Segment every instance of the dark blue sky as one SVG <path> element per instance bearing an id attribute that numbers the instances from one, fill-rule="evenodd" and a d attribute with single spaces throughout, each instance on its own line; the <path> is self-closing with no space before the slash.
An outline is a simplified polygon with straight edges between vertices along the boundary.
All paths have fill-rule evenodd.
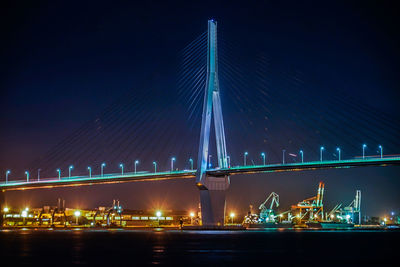
<path id="1" fill-rule="evenodd" d="M 270 161 L 279 162 L 282 148 L 294 153 L 300 148 L 307 148 L 310 160 L 318 158 L 318 147 L 323 144 L 332 152 L 337 145 L 343 145 L 346 158 L 359 155 L 362 142 L 369 143 L 369 154 L 376 154 L 376 146 L 382 143 L 387 154 L 400 153 L 399 130 L 399 60 L 398 7 L 389 2 L 307 1 L 259 2 L 255 4 L 240 2 L 159 2 L 95 1 L 62 3 L 53 1 L 19 2 L 10 1 L 1 7 L 0 82 L 1 95 L 0 172 L 12 169 L 14 178 L 22 176 L 27 167 L 34 173 L 37 159 L 46 159 L 46 154 L 82 126 L 94 121 L 112 104 L 122 105 L 118 99 L 127 94 L 132 98 L 132 108 L 141 107 L 143 119 L 146 115 L 150 120 L 139 123 L 142 131 L 125 132 L 138 142 L 165 139 L 165 145 L 139 149 L 144 169 L 150 169 L 153 158 L 160 161 L 161 168 L 167 168 L 171 153 L 184 157 L 192 156 L 197 147 L 199 114 L 193 119 L 195 127 L 180 139 L 183 145 L 174 152 L 167 140 L 175 140 L 176 132 L 193 125 L 185 119 L 188 103 L 175 101 L 178 96 L 176 82 L 181 64 L 181 50 L 207 29 L 207 19 L 215 18 L 219 24 L 221 67 L 220 76 L 229 153 L 236 164 L 240 164 L 242 151 L 247 150 L 255 163 L 261 150 L 271 155 Z M 350 202 L 357 188 L 367 191 L 364 208 L 374 213 L 398 207 L 398 167 L 384 169 L 343 170 L 324 172 L 234 177 L 227 204 L 244 211 L 250 203 L 257 206 L 270 191 L 277 191 L 286 205 L 313 194 L 319 180 L 327 180 L 326 186 L 332 188 L 330 202 Z M 75 204 L 79 190 L 87 194 L 86 200 L 79 197 L 81 205 L 93 206 L 109 203 L 114 196 L 134 208 L 148 207 L 149 194 L 161 196 L 158 200 L 170 203 L 171 208 L 188 208 L 196 206 L 196 190 L 190 183 L 174 181 L 161 185 L 146 184 L 123 186 L 109 186 L 80 189 L 66 189 L 42 193 L 47 197 L 39 199 L 36 192 L 8 194 L 10 198 L 19 198 L 37 205 L 54 201 L 59 194 Z M 122 142 L 104 149 L 102 157 L 117 169 L 110 155 L 126 160 L 136 158 L 139 152 L 121 152 L 128 144 Z M 175 106 L 171 114 L 177 114 L 167 134 L 153 133 L 170 122 L 163 112 L 171 108 L 169 104 Z M 239 86 L 234 78 L 229 80 L 230 66 L 236 66 L 244 84 Z M 65 165 L 79 165 L 71 155 Z M 75 143 L 80 158 L 88 158 Z M 183 191 L 182 198 L 173 200 L 175 195 Z M 123 112 L 133 119 L 138 114 Z M 179 168 L 187 167 L 181 158 Z M 242 192 L 237 192 L 237 188 L 247 188 Z M 326 157 L 336 157 L 333 152 Z M 84 162 L 80 171 L 85 172 Z"/>

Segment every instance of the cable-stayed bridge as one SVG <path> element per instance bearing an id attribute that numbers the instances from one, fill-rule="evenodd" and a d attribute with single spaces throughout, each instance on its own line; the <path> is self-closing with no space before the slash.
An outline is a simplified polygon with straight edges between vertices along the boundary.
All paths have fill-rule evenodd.
<path id="1" fill-rule="evenodd" d="M 285 163 L 284 157 L 281 164 L 266 164 L 264 154 L 263 157 L 264 161 L 262 165 L 247 165 L 246 159 L 247 153 L 243 155 L 244 161 L 242 166 L 231 166 L 230 159 L 226 146 L 225 131 L 221 101 L 218 72 L 217 39 L 217 22 L 211 19 L 208 23 L 207 56 L 207 67 L 199 145 L 196 169 L 190 168 L 189 170 L 175 171 L 173 167 L 175 159 L 171 159 L 171 170 L 164 172 L 157 171 L 157 163 L 153 161 L 154 167 L 154 172 L 124 172 L 124 167 L 121 163 L 121 173 L 107 174 L 103 173 L 103 168 L 100 175 L 92 173 L 92 169 L 88 166 L 88 175 L 82 176 L 72 176 L 70 167 L 68 177 L 62 177 L 58 172 L 58 177 L 42 179 L 33 179 L 27 171 L 25 180 L 20 179 L 11 181 L 7 180 L 0 185 L 2 195 L 0 200 L 4 198 L 4 192 L 11 190 L 23 190 L 27 189 L 90 185 L 95 184 L 103 184 L 171 179 L 195 178 L 200 194 L 202 221 L 203 225 L 215 225 L 224 223 L 225 213 L 225 193 L 230 184 L 229 176 L 237 174 L 245 174 L 288 171 L 294 171 L 339 168 L 378 166 L 400 165 L 400 157 L 393 157 L 383 156 L 381 147 L 381 156 L 371 157 L 365 157 L 363 147 L 363 157 L 358 159 L 342 160 L 339 153 L 339 159 L 332 161 L 323 160 L 322 154 L 324 149 L 321 147 L 320 161 L 310 162 L 292 163 Z M 211 168 L 209 164 L 210 149 L 211 124 L 213 118 L 214 124 L 217 158 L 217 167 Z"/>

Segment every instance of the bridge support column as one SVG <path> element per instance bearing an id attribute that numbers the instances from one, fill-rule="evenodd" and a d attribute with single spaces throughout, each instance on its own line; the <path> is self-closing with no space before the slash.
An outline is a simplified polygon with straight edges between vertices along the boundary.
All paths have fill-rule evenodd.
<path id="1" fill-rule="evenodd" d="M 0 228 L 3 227 L 4 219 L 4 214 L 3 210 L 5 207 L 5 193 L 1 191 L 0 194 Z"/>
<path id="2" fill-rule="evenodd" d="M 201 213 L 203 226 L 223 226 L 225 219 L 225 203 L 226 191 L 229 186 L 229 177 L 215 177 L 207 176 L 204 185 L 199 186 L 200 192 Z"/>
<path id="3" fill-rule="evenodd" d="M 207 163 L 209 156 L 209 147 L 212 113 L 214 117 L 215 133 L 217 149 L 218 168 L 228 168 L 224 127 L 221 103 L 219 92 L 217 51 L 217 22 L 213 20 L 208 20 L 207 70 L 207 78 L 204 97 L 201 129 L 200 136 L 198 160 L 196 178 L 196 184 L 200 191 L 202 222 L 203 226 L 211 226 L 224 225 L 225 213 L 225 192 L 229 186 L 229 177 L 214 177 L 207 175 L 207 166 L 211 167 Z"/>

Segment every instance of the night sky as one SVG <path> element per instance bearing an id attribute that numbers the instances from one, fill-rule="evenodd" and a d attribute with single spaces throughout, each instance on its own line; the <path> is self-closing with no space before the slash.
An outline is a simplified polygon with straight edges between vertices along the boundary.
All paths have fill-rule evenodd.
<path id="1" fill-rule="evenodd" d="M 60 1 L 3 1 L 0 10 L 1 31 L 0 98 L 0 176 L 3 181 L 7 168 L 12 171 L 10 179 L 23 179 L 25 169 L 35 178 L 40 167 L 42 177 L 54 177 L 56 167 L 65 171 L 70 164 L 75 165 L 74 174 L 85 174 L 88 165 L 98 172 L 100 162 L 107 162 L 107 172 L 117 172 L 119 163 L 124 162 L 128 171 L 132 171 L 132 162 L 139 158 L 141 170 L 152 170 L 152 161 L 157 160 L 160 170 L 168 170 L 171 156 L 177 156 L 176 168 L 188 168 L 188 157 L 197 157 L 205 63 L 204 44 L 207 20 L 213 18 L 218 21 L 219 39 L 219 74 L 228 153 L 232 159 L 232 165 L 242 164 L 244 150 L 249 152 L 248 164 L 261 164 L 260 152 L 267 152 L 268 162 L 280 162 L 284 148 L 288 162 L 299 162 L 298 149 L 305 150 L 305 160 L 319 160 L 319 146 L 325 146 L 324 159 L 337 159 L 336 147 L 340 146 L 346 159 L 361 155 L 361 145 L 367 143 L 367 155 L 378 155 L 378 145 L 383 145 L 385 154 L 400 154 L 399 64 L 400 60 L 399 8 L 390 2 L 304 1 L 256 2 L 208 2 L 104 1 L 71 1 L 67 4 Z M 356 189 L 361 189 L 363 194 L 362 210 L 369 215 L 381 215 L 392 210 L 399 210 L 400 195 L 399 167 L 385 167 L 234 176 L 227 197 L 227 209 L 245 213 L 250 203 L 257 207 L 273 190 L 280 195 L 282 211 L 298 201 L 313 196 L 321 179 L 326 185 L 325 203 L 328 209 L 338 203 L 349 204 L 354 197 Z M 119 199 L 125 207 L 135 209 L 193 209 L 197 207 L 198 193 L 193 180 L 137 183 L 6 193 L 7 202 L 13 205 L 55 205 L 57 197 L 65 198 L 69 207 L 94 207 L 111 204 L 112 199 Z M 215 146 L 212 142 L 211 155 L 215 156 Z"/>

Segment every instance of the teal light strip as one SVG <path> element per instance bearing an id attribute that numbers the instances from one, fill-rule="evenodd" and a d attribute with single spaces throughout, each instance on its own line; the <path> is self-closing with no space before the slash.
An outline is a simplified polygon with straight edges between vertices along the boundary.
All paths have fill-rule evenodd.
<path id="1" fill-rule="evenodd" d="M 82 182 L 93 183 L 110 182 L 123 182 L 125 177 L 127 181 L 130 181 L 152 179 L 184 178 L 184 177 L 196 175 L 196 170 L 183 170 L 179 171 L 172 171 L 152 173 L 152 172 L 131 173 L 119 174 L 107 174 L 88 177 L 90 176 L 74 176 L 70 178 L 66 177 L 58 178 L 43 178 L 39 181 L 32 180 L 28 182 L 25 180 L 9 181 L 0 183 L 0 188 L 4 189 L 22 187 L 29 185 L 29 187 L 42 186 L 52 186 L 72 184 Z M 370 165 L 375 165 L 400 164 L 400 157 L 390 157 L 392 158 L 375 159 L 361 159 L 334 161 L 319 161 L 299 163 L 262 165 L 250 166 L 238 166 L 230 168 L 212 169 L 208 169 L 207 172 L 211 172 L 220 173 L 225 175 L 238 174 L 270 172 L 283 171 L 296 171 L 300 169 L 304 170 L 318 168 L 339 168 L 362 167 L 367 167 Z"/>

